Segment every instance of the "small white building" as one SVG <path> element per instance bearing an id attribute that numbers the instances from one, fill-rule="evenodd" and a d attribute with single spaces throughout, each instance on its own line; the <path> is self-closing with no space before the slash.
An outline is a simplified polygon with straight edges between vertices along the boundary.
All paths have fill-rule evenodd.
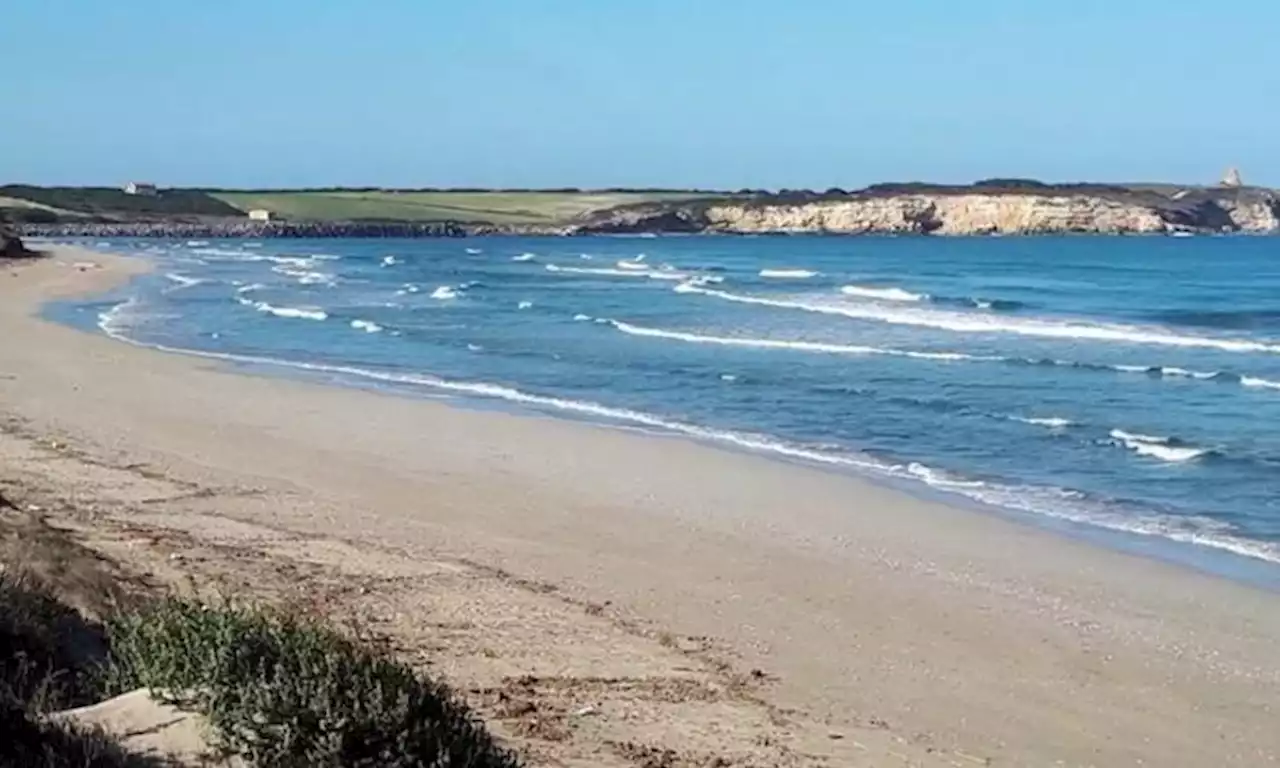
<path id="1" fill-rule="evenodd" d="M 272 221 L 272 214 L 269 210 L 263 209 L 253 209 L 248 212 L 248 218 L 254 221 L 267 222 Z"/>
<path id="2" fill-rule="evenodd" d="M 144 182 L 130 182 L 122 189 L 126 194 L 133 195 L 153 197 L 158 194 L 158 190 L 155 184 Z"/>

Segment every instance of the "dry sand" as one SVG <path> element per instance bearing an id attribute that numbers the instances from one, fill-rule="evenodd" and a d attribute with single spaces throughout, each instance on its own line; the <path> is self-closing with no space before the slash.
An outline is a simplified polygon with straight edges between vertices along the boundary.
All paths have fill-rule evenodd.
<path id="1" fill-rule="evenodd" d="M 1280 602 L 1273 593 L 1079 542 L 993 516 L 920 500 L 853 478 L 678 440 L 540 418 L 466 410 L 432 402 L 239 373 L 210 361 L 146 350 L 32 318 L 42 300 L 104 289 L 142 267 L 126 259 L 62 250 L 53 259 L 0 273 L 0 482 L 7 496 L 41 507 L 90 546 L 153 581 L 308 604 L 340 618 L 358 617 L 408 658 L 450 681 L 535 764 L 640 766 L 1049 765 L 1258 766 L 1280 761 Z"/>

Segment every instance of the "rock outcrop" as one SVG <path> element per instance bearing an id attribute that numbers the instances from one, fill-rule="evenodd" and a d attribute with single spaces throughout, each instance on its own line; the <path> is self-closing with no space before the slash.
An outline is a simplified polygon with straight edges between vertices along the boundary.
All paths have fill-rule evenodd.
<path id="1" fill-rule="evenodd" d="M 1151 234 L 1184 231 L 1268 233 L 1280 232 L 1280 200 L 1267 190 L 1201 190 L 1176 196 L 1103 188 L 1095 192 L 1004 192 L 969 188 L 962 191 L 916 192 L 871 192 L 792 199 L 763 196 L 750 199 L 728 199 L 634 206 L 597 213 L 580 224 L 578 232 L 698 232 L 743 234 L 790 233 L 855 234 L 1021 235 L 1058 233 Z"/>
<path id="2" fill-rule="evenodd" d="M 24 245 L 15 228 L 0 219 L 0 258 L 21 258 L 33 255 Z"/>

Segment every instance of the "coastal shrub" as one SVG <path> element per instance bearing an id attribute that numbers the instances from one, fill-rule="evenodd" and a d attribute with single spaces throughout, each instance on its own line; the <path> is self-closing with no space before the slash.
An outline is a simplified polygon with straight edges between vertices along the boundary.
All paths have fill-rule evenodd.
<path id="1" fill-rule="evenodd" d="M 98 629 L 86 622 L 76 611 L 58 601 L 41 582 L 0 571 L 0 768 L 138 768 L 157 764 L 153 760 L 128 753 L 110 737 L 100 731 L 47 720 L 46 713 L 93 703 L 102 697 L 96 670 L 103 647 Z"/>
<path id="2" fill-rule="evenodd" d="M 0 699 L 34 712 L 46 712 L 89 704 L 99 700 L 101 691 L 94 670 L 93 656 L 102 649 L 99 629 L 90 625 L 74 610 L 58 601 L 38 582 L 8 573 L 0 573 Z"/>
<path id="3" fill-rule="evenodd" d="M 207 715 L 218 746 L 244 756 L 251 764 L 278 766 L 437 766 L 453 768 L 503 768 L 520 765 L 515 756 L 496 745 L 483 726 L 448 688 L 416 674 L 410 668 L 311 619 L 264 609 L 169 598 L 108 621 L 113 661 L 105 673 L 106 686 L 117 693 L 143 686 L 173 703 L 192 706 Z"/>

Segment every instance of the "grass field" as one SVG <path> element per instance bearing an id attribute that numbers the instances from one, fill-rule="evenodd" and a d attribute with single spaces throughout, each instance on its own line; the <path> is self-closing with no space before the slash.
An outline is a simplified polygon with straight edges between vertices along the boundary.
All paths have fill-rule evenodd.
<path id="1" fill-rule="evenodd" d="M 586 212 L 639 202 L 692 198 L 697 195 L 689 193 L 499 192 L 420 192 L 358 191 L 305 192 L 214 192 L 212 196 L 240 210 L 265 209 L 283 218 L 321 220 L 378 219 L 416 221 L 453 220 L 463 222 L 487 222 L 497 224 L 554 224 L 566 221 Z"/>

